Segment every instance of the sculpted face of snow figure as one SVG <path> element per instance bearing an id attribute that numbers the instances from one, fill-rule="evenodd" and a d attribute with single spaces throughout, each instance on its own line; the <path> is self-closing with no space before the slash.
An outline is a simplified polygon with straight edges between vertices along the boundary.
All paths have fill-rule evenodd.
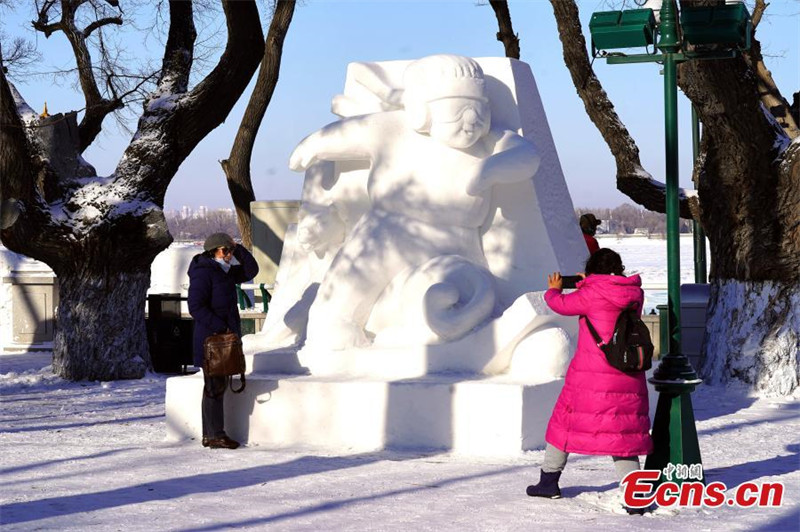
<path id="1" fill-rule="evenodd" d="M 368 346 L 373 339 L 364 331 L 377 300 L 391 284 L 401 292 L 414 291 L 401 297 L 424 300 L 426 320 L 435 337 L 446 340 L 458 338 L 491 317 L 495 309 L 494 279 L 488 268 L 481 244 L 480 227 L 487 221 L 493 185 L 530 180 L 539 166 L 539 156 L 531 142 L 511 130 L 493 128 L 483 72 L 477 61 L 461 56 L 435 55 L 411 63 L 404 73 L 402 103 L 405 108 L 349 117 L 325 126 L 302 141 L 291 156 L 290 168 L 301 171 L 318 161 L 367 161 L 370 167 L 366 185 L 370 205 L 349 233 L 324 276 L 308 315 L 307 345 L 319 344 L 334 349 Z"/>

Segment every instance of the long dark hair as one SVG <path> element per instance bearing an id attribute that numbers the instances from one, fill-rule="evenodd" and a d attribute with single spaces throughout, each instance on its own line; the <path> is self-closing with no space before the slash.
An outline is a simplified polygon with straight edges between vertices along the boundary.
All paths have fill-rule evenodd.
<path id="1" fill-rule="evenodd" d="M 584 270 L 586 275 L 595 274 L 607 274 L 622 275 L 625 267 L 622 263 L 620 255 L 614 251 L 608 248 L 601 248 L 592 254 L 586 262 Z"/>

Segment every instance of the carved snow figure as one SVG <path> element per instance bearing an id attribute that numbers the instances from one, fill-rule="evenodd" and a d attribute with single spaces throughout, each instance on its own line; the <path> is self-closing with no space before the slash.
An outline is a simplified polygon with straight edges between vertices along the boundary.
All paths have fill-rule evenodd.
<path id="1" fill-rule="evenodd" d="M 344 94 L 334 98 L 333 110 L 343 118 L 310 135 L 297 146 L 289 162 L 293 170 L 307 170 L 299 222 L 295 233 L 288 232 L 275 294 L 263 332 L 248 342 L 251 353 L 294 345 L 302 348 L 300 359 L 314 372 L 364 370 L 341 362 L 354 354 L 370 356 L 374 365 L 397 355 L 412 360 L 405 368 L 380 370 L 396 377 L 439 371 L 503 372 L 509 368 L 515 347 L 524 340 L 531 357 L 536 346 L 530 335 L 539 333 L 544 340 L 540 348 L 557 350 L 556 360 L 543 364 L 557 374 L 566 365 L 574 324 L 550 313 L 540 299 L 548 271 L 578 272 L 586 253 L 531 73 L 526 64 L 507 59 L 474 59 L 450 55 L 434 55 L 413 62 L 357 63 L 350 65 Z"/>
<path id="2" fill-rule="evenodd" d="M 289 166 L 294 170 L 304 170 L 318 160 L 370 161 L 367 184 L 370 206 L 342 245 L 325 276 L 309 313 L 307 343 L 321 342 L 334 350 L 371 344 L 364 330 L 377 298 L 396 276 L 407 269 L 436 269 L 443 282 L 433 276 L 424 295 L 429 324 L 443 339 L 455 339 L 490 316 L 495 306 L 493 281 L 482 252 L 479 231 L 489 212 L 491 187 L 496 183 L 521 181 L 534 175 L 540 160 L 531 142 L 513 132 L 490 128 L 490 111 L 485 94 L 483 72 L 475 61 L 464 57 L 440 55 L 419 60 L 407 68 L 403 84 L 408 88 L 403 97 L 405 109 L 352 117 L 337 121 L 306 138 L 293 152 Z M 427 262 L 446 255 L 450 259 L 427 268 Z M 449 271 L 460 271 L 447 281 Z"/>

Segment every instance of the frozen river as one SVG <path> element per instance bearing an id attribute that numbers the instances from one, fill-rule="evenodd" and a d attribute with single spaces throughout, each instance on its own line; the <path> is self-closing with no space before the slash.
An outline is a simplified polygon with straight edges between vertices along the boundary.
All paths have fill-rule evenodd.
<path id="1" fill-rule="evenodd" d="M 647 312 L 661 304 L 666 304 L 667 296 L 666 288 L 667 282 L 667 244 L 665 239 L 641 237 L 625 237 L 621 238 L 611 235 L 599 235 L 598 240 L 600 247 L 613 249 L 620 254 L 626 267 L 626 274 L 632 274 L 637 273 L 641 275 L 646 294 L 645 311 Z M 693 241 L 691 233 L 680 236 L 680 274 L 681 284 L 694 282 L 694 268 Z M 707 246 L 707 266 L 710 266 L 710 253 Z"/>

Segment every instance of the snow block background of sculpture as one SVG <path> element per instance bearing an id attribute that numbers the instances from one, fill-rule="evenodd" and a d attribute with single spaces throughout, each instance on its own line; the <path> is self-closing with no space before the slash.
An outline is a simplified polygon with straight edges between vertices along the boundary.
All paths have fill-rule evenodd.
<path id="1" fill-rule="evenodd" d="M 533 76 L 527 64 L 504 58 L 477 59 L 484 71 L 493 127 L 510 129 L 534 141 L 542 161 L 534 178 L 521 182 L 494 186 L 489 217 L 480 230 L 486 265 L 493 276 L 497 294 L 493 316 L 501 316 L 523 295 L 545 289 L 548 271 L 580 271 L 586 253 Z M 259 353 L 303 343 L 308 314 L 319 285 L 343 241 L 369 206 L 367 165 L 362 162 L 322 161 L 307 169 L 298 224 L 288 230 L 276 286 L 276 291 L 263 332 L 245 340 L 247 352 Z M 374 347 L 335 353 L 303 350 L 300 358 L 316 373 L 350 371 L 372 373 L 359 365 L 370 357 L 373 370 L 386 358 L 382 373 L 397 371 L 404 377 L 439 371 L 488 371 L 495 374 L 516 367 L 527 374 L 532 371 L 528 364 L 510 364 L 516 344 L 534 349 L 535 323 L 545 331 L 540 347 L 556 348 L 558 353 L 550 366 L 551 378 L 568 359 L 570 347 L 561 340 L 575 335 L 574 320 L 554 316 L 545 307 L 527 316 L 518 308 L 503 320 L 484 328 L 483 338 L 475 344 L 479 330 L 467 334 L 464 342 L 438 343 L 423 330 L 398 318 L 389 296 L 391 285 L 372 311 L 367 329 L 379 327 Z M 399 109 L 403 74 L 410 61 L 350 64 L 344 94 L 333 99 L 333 111 L 343 117 Z M 399 356 L 392 345 L 406 344 L 404 365 L 392 364 L 390 358 Z M 479 357 L 463 353 L 470 349 L 483 351 Z M 417 349 L 408 349 L 409 340 L 415 340 Z"/>
<path id="2" fill-rule="evenodd" d="M 252 224 L 251 236 L 254 256 L 259 265 L 259 273 L 251 282 L 274 285 L 287 229 L 292 224 L 297 222 L 300 201 L 295 200 L 287 201 L 253 201 L 250 205 Z"/>

